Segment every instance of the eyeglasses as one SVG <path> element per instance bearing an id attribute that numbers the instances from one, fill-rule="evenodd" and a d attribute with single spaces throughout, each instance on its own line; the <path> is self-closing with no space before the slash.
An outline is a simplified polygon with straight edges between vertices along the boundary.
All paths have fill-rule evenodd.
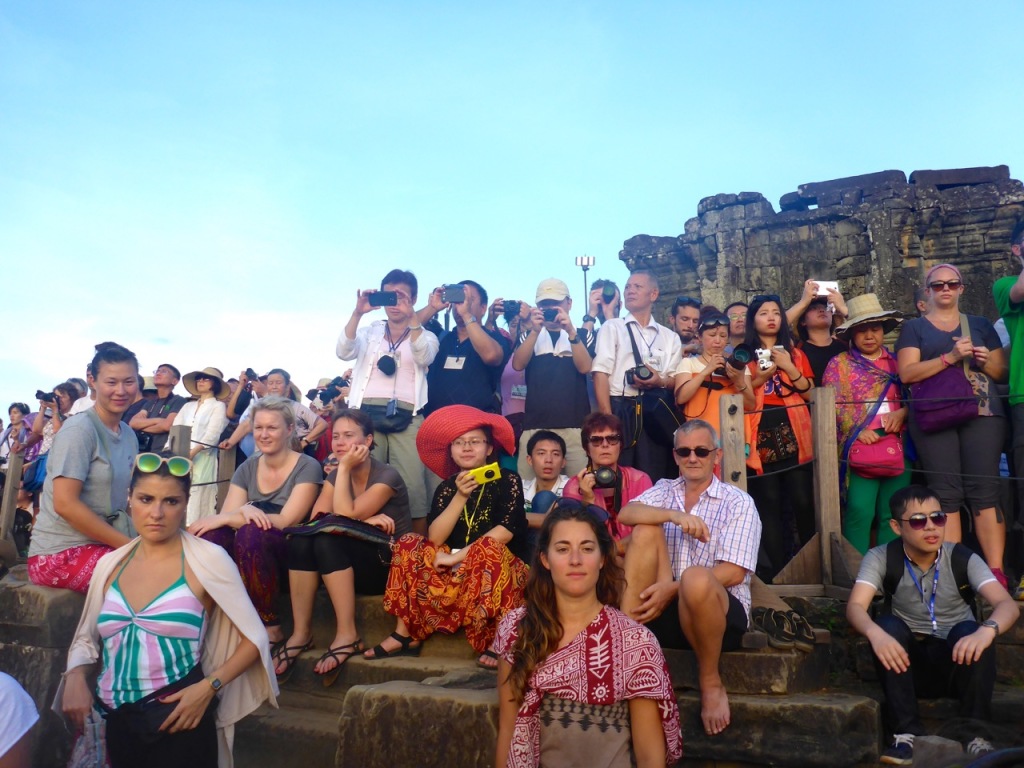
<path id="1" fill-rule="evenodd" d="M 729 320 L 735 320 L 742 319 L 746 317 L 746 312 L 736 312 L 728 315 Z"/>
<path id="2" fill-rule="evenodd" d="M 685 459 L 690 457 L 691 453 L 695 453 L 698 458 L 705 459 L 713 453 L 715 449 L 703 447 L 694 448 L 692 449 L 688 447 L 683 447 L 679 448 L 675 448 L 674 453 L 680 457 Z"/>
<path id="3" fill-rule="evenodd" d="M 135 464 L 140 471 L 147 474 L 157 472 L 163 464 L 167 464 L 168 472 L 175 477 L 183 477 L 189 475 L 193 465 L 190 459 L 179 456 L 164 457 L 152 452 L 138 454 Z"/>
<path id="4" fill-rule="evenodd" d="M 781 305 L 781 300 L 778 294 L 766 294 L 762 295 L 757 295 L 753 297 L 751 304 L 772 302 Z"/>
<path id="5" fill-rule="evenodd" d="M 595 505 L 585 505 L 579 500 L 570 498 L 560 497 L 548 513 L 552 512 L 558 509 L 581 509 L 591 514 L 598 519 L 599 522 L 604 523 L 609 519 L 609 513 L 604 509 Z"/>
<path id="6" fill-rule="evenodd" d="M 961 280 L 957 279 L 943 281 L 941 280 L 931 282 L 927 285 L 931 290 L 937 292 L 947 288 L 952 291 L 959 289 L 963 285 Z"/>
<path id="7" fill-rule="evenodd" d="M 622 440 L 622 435 L 618 434 L 614 434 L 610 435 L 592 435 L 588 437 L 588 441 L 591 446 L 597 446 L 605 444 L 610 445 L 619 445 Z"/>
<path id="8" fill-rule="evenodd" d="M 460 439 L 460 438 L 452 441 L 452 446 L 457 448 L 470 447 L 475 448 L 481 445 L 487 444 L 487 440 L 483 438 Z"/>
<path id="9" fill-rule="evenodd" d="M 699 330 L 702 332 L 707 329 L 715 328 L 716 327 L 729 326 L 730 323 L 729 318 L 723 315 L 718 315 L 716 316 L 711 316 L 706 318 L 699 323 Z"/>
<path id="10" fill-rule="evenodd" d="M 908 523 L 911 529 L 916 530 L 923 530 L 926 526 L 929 519 L 934 523 L 936 527 L 944 527 L 947 521 L 947 513 L 942 511 L 936 511 L 928 514 L 920 513 L 914 514 L 907 518 L 902 518 L 901 521 Z"/>

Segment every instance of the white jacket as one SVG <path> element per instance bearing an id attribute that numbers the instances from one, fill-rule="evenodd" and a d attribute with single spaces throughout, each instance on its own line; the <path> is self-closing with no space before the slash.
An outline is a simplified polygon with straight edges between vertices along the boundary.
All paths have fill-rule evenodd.
<path id="1" fill-rule="evenodd" d="M 343 360 L 357 360 L 353 370 L 348 403 L 350 407 L 357 408 L 361 405 L 364 392 L 377 361 L 377 352 L 385 336 L 386 320 L 378 320 L 368 326 L 358 329 L 355 339 L 349 339 L 343 330 L 339 337 L 336 350 L 338 357 Z M 409 339 L 415 366 L 415 381 L 416 401 L 414 405 L 414 413 L 420 410 L 427 404 L 427 370 L 437 354 L 439 343 L 438 338 L 425 328 L 416 339 Z"/>

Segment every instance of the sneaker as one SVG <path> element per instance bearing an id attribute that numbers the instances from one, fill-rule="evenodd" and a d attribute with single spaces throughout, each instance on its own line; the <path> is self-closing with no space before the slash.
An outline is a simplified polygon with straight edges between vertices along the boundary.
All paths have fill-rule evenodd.
<path id="1" fill-rule="evenodd" d="M 991 571 L 996 580 L 1001 584 L 1004 589 L 1009 590 L 1008 578 L 1005 574 L 1002 569 L 997 568 L 993 568 Z"/>
<path id="2" fill-rule="evenodd" d="M 976 737 L 966 745 L 965 749 L 968 756 L 973 758 L 983 756 L 995 751 L 993 745 L 987 740 L 981 737 Z"/>
<path id="3" fill-rule="evenodd" d="M 884 751 L 880 759 L 881 763 L 892 765 L 913 765 L 913 750 L 914 734 L 905 733 L 903 734 L 894 734 L 893 744 Z"/>

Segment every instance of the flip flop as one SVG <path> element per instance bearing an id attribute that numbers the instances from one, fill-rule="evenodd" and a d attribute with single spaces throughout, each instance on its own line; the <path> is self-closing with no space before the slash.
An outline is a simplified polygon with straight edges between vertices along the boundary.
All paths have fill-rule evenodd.
<path id="1" fill-rule="evenodd" d="M 496 671 L 499 658 L 498 654 L 489 648 L 481 654 L 476 663 L 478 667 L 491 671 Z M 495 660 L 495 665 L 493 666 L 486 664 L 480 660 L 485 657 Z"/>
<path id="2" fill-rule="evenodd" d="M 789 610 L 785 614 L 789 619 L 793 627 L 795 636 L 794 641 L 795 647 L 802 652 L 809 653 L 814 650 L 815 639 L 813 629 L 805 617 L 793 610 Z"/>
<path id="3" fill-rule="evenodd" d="M 284 641 L 281 642 L 276 653 L 273 658 L 275 665 L 275 673 L 279 685 L 287 682 L 293 672 L 295 664 L 299 656 L 304 652 L 315 647 L 311 638 L 307 643 L 301 646 L 286 646 Z M 281 673 L 276 673 L 276 669 L 282 663 L 286 664 L 284 669 Z"/>
<path id="4" fill-rule="evenodd" d="M 412 647 L 413 637 L 400 635 L 396 632 L 391 632 L 390 637 L 399 643 L 400 647 L 391 651 L 385 650 L 381 644 L 377 644 L 371 649 L 374 655 L 370 657 L 363 656 L 371 661 L 381 659 L 402 656 L 410 656 L 419 657 L 422 645 Z"/>
<path id="5" fill-rule="evenodd" d="M 754 627 L 764 632 L 768 638 L 768 644 L 773 648 L 786 650 L 794 648 L 796 634 L 791 620 L 785 613 L 764 607 L 759 607 L 752 610 L 751 621 Z"/>
<path id="6" fill-rule="evenodd" d="M 326 688 L 331 687 L 336 681 L 342 670 L 343 665 L 354 655 L 364 650 L 361 637 L 352 643 L 339 646 L 329 647 L 325 653 L 318 659 L 317 665 L 329 658 L 333 658 L 336 662 L 336 666 L 332 669 L 324 673 L 316 672 L 322 679 L 323 686 Z"/>

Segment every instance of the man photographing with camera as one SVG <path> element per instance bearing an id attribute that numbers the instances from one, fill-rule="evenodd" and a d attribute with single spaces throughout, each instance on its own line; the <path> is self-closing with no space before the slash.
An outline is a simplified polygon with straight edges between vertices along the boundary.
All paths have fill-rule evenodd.
<path id="1" fill-rule="evenodd" d="M 418 291 L 418 281 L 412 272 L 394 269 L 382 279 L 380 291 L 366 290 L 357 292 L 356 306 L 337 343 L 337 356 L 343 360 L 354 360 L 347 405 L 367 413 L 374 422 L 374 457 L 395 467 L 407 486 L 414 532 L 426 535 L 426 515 L 429 507 L 425 471 L 416 448 L 416 436 L 422 423 L 428 394 L 427 372 L 438 351 L 438 338 L 423 327 L 413 307 Z M 386 318 L 359 329 L 363 316 L 384 307 Z"/>
<path id="2" fill-rule="evenodd" d="M 681 359 L 681 343 L 676 331 L 653 321 L 652 308 L 659 295 L 658 281 L 649 270 L 640 269 L 632 272 L 624 290 L 627 317 L 607 320 L 598 334 L 595 357 L 592 367 L 595 395 L 600 412 L 618 415 L 623 421 L 625 430 L 621 463 L 641 469 L 655 481 L 675 475 L 671 455 L 671 429 L 657 431 L 655 426 L 656 416 L 663 415 L 671 419 L 675 409 L 672 393 L 672 374 Z M 638 410 L 644 407 L 640 397 L 645 391 L 651 395 L 644 399 L 652 406 L 640 417 Z M 658 414 L 653 403 L 657 400 L 665 403 Z"/>

